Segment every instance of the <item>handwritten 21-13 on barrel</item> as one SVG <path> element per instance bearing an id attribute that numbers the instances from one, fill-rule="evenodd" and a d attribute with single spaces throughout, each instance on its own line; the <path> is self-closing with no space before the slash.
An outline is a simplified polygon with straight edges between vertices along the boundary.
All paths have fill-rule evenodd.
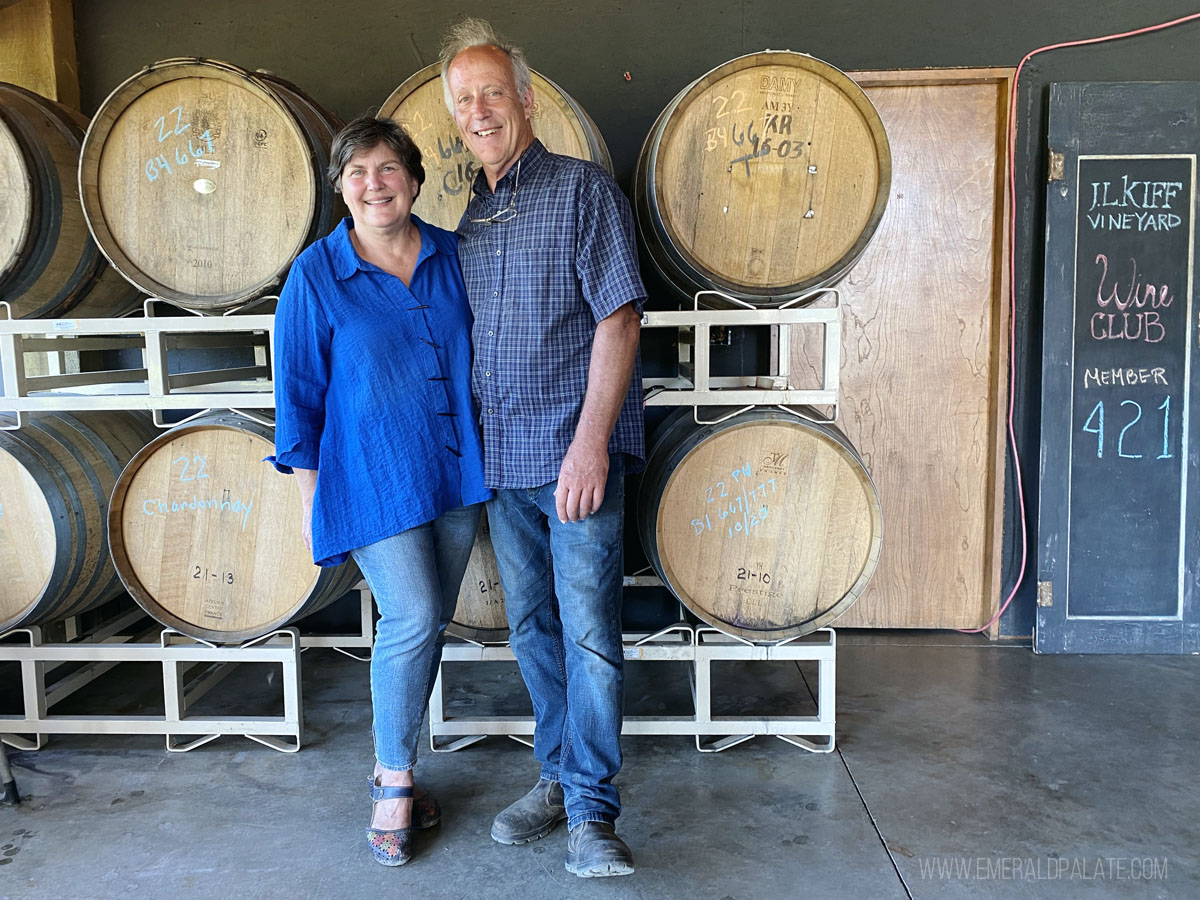
<path id="1" fill-rule="evenodd" d="M 130 310 L 139 303 L 138 291 L 110 267 L 89 233 L 79 201 L 77 182 L 78 157 L 88 120 L 83 115 L 16 85 L 0 83 L 0 300 L 7 302 L 15 318 L 49 318 L 71 313 L 77 316 L 118 316 Z"/>
<path id="2" fill-rule="evenodd" d="M 882 121 L 864 91 L 844 73 L 819 59 L 788 51 L 762 51 L 721 64 L 683 89 L 661 113 L 646 139 L 638 159 L 633 180 L 634 206 L 639 234 L 657 270 L 689 300 L 699 291 L 716 289 L 753 305 L 771 307 L 833 282 L 845 274 L 865 249 L 884 215 L 891 179 L 891 152 Z"/>
<path id="3" fill-rule="evenodd" d="M 280 474 L 262 460 L 274 452 L 272 426 L 235 414 L 209 413 L 168 430 L 144 447 L 127 466 L 115 486 L 109 512 L 110 545 L 117 572 L 132 597 L 157 620 L 188 635 L 221 643 L 256 638 L 339 599 L 357 584 L 361 576 L 352 561 L 336 568 L 315 567 L 300 532 L 301 497 L 294 478 Z"/>
<path id="4" fill-rule="evenodd" d="M 645 553 L 664 583 L 691 612 L 717 629 L 749 640 L 771 642 L 799 636 L 831 623 L 859 597 L 877 565 L 882 539 L 882 515 L 877 492 L 856 450 L 836 427 L 774 409 L 756 409 L 713 424 L 696 424 L 692 407 L 668 415 L 648 442 L 648 458 L 638 498 L 638 525 Z"/>
<path id="5" fill-rule="evenodd" d="M 0 633 L 15 627 L 51 622 L 78 614 L 122 594 L 122 586 L 113 569 L 106 541 L 106 521 L 110 494 L 124 466 L 156 433 L 148 415 L 124 412 L 101 413 L 33 413 L 20 429 L 0 431 Z M 0 425 L 12 426 L 13 418 L 0 416 Z"/>
<path id="6" fill-rule="evenodd" d="M 478 161 L 464 145 L 445 103 L 439 64 L 422 68 L 402 83 L 381 105 L 379 115 L 395 119 L 409 132 L 421 151 L 427 179 L 412 211 L 426 222 L 451 230 L 456 228 L 470 198 L 471 184 L 478 169 Z M 611 172 L 612 166 L 608 149 L 598 129 L 585 110 L 567 92 L 540 73 L 531 71 L 535 105 L 530 118 L 534 134 L 552 152 L 592 161 Z"/>
<path id="7" fill-rule="evenodd" d="M 118 270 L 147 294 L 199 311 L 218 311 L 235 307 L 278 289 L 291 262 L 309 243 L 330 231 L 345 211 L 326 176 L 329 147 L 341 122 L 296 86 L 267 72 L 251 72 L 229 63 L 195 57 L 157 61 L 120 84 L 99 107 L 85 137 L 79 163 L 80 194 L 88 225 L 100 248 Z"/>

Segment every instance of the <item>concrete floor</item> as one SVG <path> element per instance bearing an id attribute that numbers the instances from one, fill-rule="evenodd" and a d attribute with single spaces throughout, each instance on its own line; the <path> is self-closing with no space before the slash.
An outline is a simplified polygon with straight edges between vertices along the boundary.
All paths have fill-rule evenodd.
<path id="1" fill-rule="evenodd" d="M 634 877 L 585 881 L 564 872 L 565 830 L 525 847 L 501 847 L 488 838 L 491 816 L 537 779 L 531 750 L 507 738 L 491 738 L 457 753 L 423 755 L 417 780 L 441 797 L 445 822 L 421 838 L 416 859 L 399 870 L 371 862 L 363 842 L 369 807 L 364 781 L 371 768 L 367 666 L 325 649 L 304 655 L 305 743 L 299 754 L 284 754 L 229 736 L 185 754 L 168 754 L 160 737 L 52 736 L 39 752 L 9 752 L 24 804 L 0 809 L 0 898 L 346 898 L 399 896 L 520 900 L 577 897 L 754 900 L 761 898 L 1200 898 L 1200 660 L 1191 657 L 1036 657 L 1027 647 L 947 634 L 841 632 L 839 636 L 837 752 L 818 756 L 763 736 L 719 754 L 699 754 L 688 737 L 625 738 L 620 830 L 635 852 L 638 869 Z M 815 672 L 793 663 L 738 663 L 721 669 L 722 689 L 714 712 L 811 714 Z M 511 664 L 456 664 L 447 670 L 451 713 L 500 713 L 529 708 Z M 153 710 L 156 671 L 127 663 L 61 705 L 64 712 Z M 628 712 L 682 711 L 688 695 L 682 663 L 631 663 L 628 668 Z M 207 698 L 277 696 L 265 666 L 243 666 Z M 15 669 L 0 669 L 0 712 L 13 712 Z"/>

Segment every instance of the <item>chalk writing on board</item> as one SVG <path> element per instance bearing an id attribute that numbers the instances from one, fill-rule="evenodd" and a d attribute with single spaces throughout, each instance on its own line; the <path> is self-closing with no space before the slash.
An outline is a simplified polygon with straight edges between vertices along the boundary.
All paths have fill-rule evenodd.
<path id="1" fill-rule="evenodd" d="M 1117 313 L 1097 312 L 1091 316 L 1090 333 L 1093 340 L 1126 340 L 1159 343 L 1167 336 L 1159 311 L 1170 307 L 1174 301 L 1174 294 L 1167 283 L 1149 279 L 1144 283 L 1139 272 L 1136 258 L 1130 256 L 1128 271 L 1123 275 L 1110 275 L 1108 254 L 1098 253 L 1095 257 L 1095 263 L 1099 270 L 1098 285 L 1095 296 L 1097 306 L 1102 309 L 1115 308 Z"/>
<path id="2" fill-rule="evenodd" d="M 1105 368 L 1093 367 L 1084 369 L 1083 385 L 1085 389 L 1094 386 L 1108 386 L 1112 385 L 1129 386 L 1151 383 L 1163 385 L 1169 384 L 1163 367 L 1144 368 Z"/>
<path id="3" fill-rule="evenodd" d="M 1128 174 L 1122 174 L 1120 181 L 1091 181 L 1091 205 L 1086 214 L 1086 222 L 1093 230 L 1124 231 L 1168 231 L 1180 226 L 1183 220 L 1178 213 L 1170 211 L 1183 189 L 1183 181 L 1131 180 Z"/>
<path id="4" fill-rule="evenodd" d="M 233 498 L 228 490 L 224 490 L 221 498 L 200 498 L 194 493 L 190 501 L 165 500 L 161 498 L 153 498 L 145 500 L 142 505 L 143 514 L 151 517 L 202 511 L 242 513 L 241 530 L 245 531 L 254 500 L 244 501 L 239 498 Z"/>
<path id="5" fill-rule="evenodd" d="M 1174 459 L 1172 430 L 1171 397 L 1167 395 L 1155 408 L 1153 399 L 1148 406 L 1132 399 L 1122 399 L 1117 404 L 1121 427 L 1114 439 L 1110 429 L 1106 434 L 1105 401 L 1097 401 L 1089 413 L 1080 431 L 1095 436 L 1095 454 L 1097 459 L 1104 459 L 1106 447 L 1120 459 Z M 1146 413 L 1147 409 L 1160 414 L 1152 417 Z M 1109 409 L 1115 404 L 1110 400 Z"/>

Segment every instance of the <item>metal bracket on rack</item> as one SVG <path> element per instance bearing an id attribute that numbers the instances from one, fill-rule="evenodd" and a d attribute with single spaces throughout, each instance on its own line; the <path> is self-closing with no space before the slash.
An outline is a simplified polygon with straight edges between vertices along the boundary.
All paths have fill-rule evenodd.
<path id="1" fill-rule="evenodd" d="M 20 663 L 24 709 L 22 716 L 0 716 L 0 739 L 21 749 L 40 750 L 44 734 L 164 734 L 168 751 L 183 752 L 226 734 L 237 734 L 283 752 L 297 752 L 302 739 L 299 635 L 295 628 L 283 629 L 237 646 L 217 646 L 167 629 L 160 632 L 158 644 L 142 641 L 119 643 L 82 640 L 59 644 L 42 643 L 40 627 L 14 629 L 2 637 L 24 639 L 22 643 L 0 643 L 0 660 Z M 111 715 L 54 715 L 49 707 L 97 676 L 98 672 L 76 673 L 61 681 L 47 684 L 46 672 L 63 662 L 83 662 L 92 667 L 109 667 L 121 662 L 161 662 L 165 714 L 133 716 Z M 262 662 L 282 665 L 283 716 L 200 716 L 188 714 L 188 708 L 229 673 L 229 663 Z M 199 676 L 185 682 L 185 671 L 196 665 L 208 666 Z M 35 735 L 32 742 L 19 735 Z"/>
<path id="2" fill-rule="evenodd" d="M 718 291 L 701 291 L 694 296 L 693 310 L 645 311 L 642 327 L 673 327 L 679 330 L 679 375 L 673 379 L 643 378 L 646 406 L 712 406 L 740 408 L 715 420 L 719 422 L 754 406 L 775 406 L 798 415 L 792 406 L 824 406 L 833 410 L 829 422 L 836 421 L 837 413 L 841 348 L 840 297 L 835 289 L 824 288 L 787 301 L 774 308 L 758 308 Z M 770 326 L 772 330 L 772 371 L 764 375 L 720 376 L 711 375 L 710 336 L 712 327 Z M 796 380 L 790 371 L 792 327 L 802 325 L 822 328 L 823 357 L 819 388 L 792 387 Z M 721 296 L 727 308 L 715 309 L 702 307 L 701 298 L 707 295 Z M 799 306 L 825 294 L 833 300 L 832 306 Z M 714 424 L 700 418 L 696 412 L 698 424 Z"/>
<path id="3" fill-rule="evenodd" d="M 158 300 L 146 299 L 141 317 L 14 320 L 0 317 L 0 372 L 3 376 L 4 394 L 0 406 L 21 416 L 31 411 L 140 410 L 199 409 L 269 409 L 274 407 L 273 372 L 274 315 L 208 316 L 172 307 L 170 316 L 156 315 Z M 89 350 L 131 350 L 141 351 L 141 368 L 34 375 L 26 373 L 26 353 L 43 353 L 61 357 L 65 353 Z M 174 350 L 227 348 L 252 348 L 255 358 L 252 365 L 168 375 L 167 354 Z M 156 414 L 156 424 L 165 425 Z"/>
<path id="4" fill-rule="evenodd" d="M 772 735 L 811 752 L 826 753 L 834 750 L 836 638 L 832 628 L 824 628 L 802 637 L 768 645 L 755 644 L 713 629 L 678 623 L 651 634 L 624 634 L 624 655 L 626 660 L 691 662 L 689 677 L 694 707 L 692 715 L 625 716 L 621 734 L 654 735 L 692 735 L 700 752 L 719 752 L 758 735 Z M 813 716 L 712 716 L 712 661 L 768 661 L 773 660 L 814 660 L 818 662 L 817 714 Z M 435 752 L 454 752 L 492 735 L 505 735 L 528 744 L 535 728 L 532 716 L 446 716 L 443 665 L 438 671 L 429 705 L 431 749 Z M 510 662 L 516 660 L 509 646 L 487 647 L 476 644 L 446 644 L 442 662 Z"/>

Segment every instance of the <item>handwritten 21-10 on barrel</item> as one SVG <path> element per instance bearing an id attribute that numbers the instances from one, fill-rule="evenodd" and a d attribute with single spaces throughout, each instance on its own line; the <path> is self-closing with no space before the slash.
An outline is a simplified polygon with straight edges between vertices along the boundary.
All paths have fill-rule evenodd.
<path id="1" fill-rule="evenodd" d="M 0 632 L 20 626 L 59 620 L 83 612 L 123 592 L 111 562 L 106 541 L 106 520 L 110 494 L 124 466 L 156 433 L 148 415 L 124 412 L 62 414 L 34 412 L 20 429 L 0 431 Z M 12 425 L 12 417 L 0 417 L 0 425 Z"/>
<path id="2" fill-rule="evenodd" d="M 456 228 L 470 198 L 471 184 L 478 169 L 478 162 L 464 145 L 445 103 L 439 65 L 435 64 L 422 69 L 403 82 L 382 104 L 378 115 L 395 119 L 413 138 L 421 152 L 426 181 L 412 211 L 426 222 L 451 230 Z M 596 162 L 611 172 L 611 157 L 599 130 L 583 108 L 565 90 L 534 70 L 531 74 L 535 105 L 530 118 L 534 134 L 552 152 Z"/>
<path id="3" fill-rule="evenodd" d="M 746 55 L 722 64 L 683 89 L 659 115 L 640 152 L 633 180 L 634 206 L 640 235 L 658 271 L 690 300 L 698 291 L 717 290 L 754 305 L 771 307 L 828 284 L 844 275 L 867 246 L 884 213 L 891 179 L 891 154 L 881 118 L 861 88 L 840 70 L 813 57 L 788 51 L 767 51 Z"/>
<path id="4" fill-rule="evenodd" d="M 714 424 L 696 425 L 691 407 L 668 415 L 651 440 L 638 503 L 638 528 L 647 557 L 671 592 L 698 617 L 722 631 L 755 641 L 770 642 L 797 637 L 829 624 L 859 597 L 876 567 L 882 540 L 882 515 L 876 490 L 857 452 L 837 428 L 774 409 L 757 409 Z"/>
<path id="5" fill-rule="evenodd" d="M 87 222 L 101 250 L 121 273 L 146 293 L 202 312 L 232 308 L 277 289 L 292 261 L 307 244 L 330 231 L 345 210 L 325 175 L 330 145 L 340 122 L 294 85 L 268 73 L 248 71 L 224 62 L 186 57 L 153 63 L 118 86 L 99 108 L 84 139 L 79 166 L 80 192 Z"/>
<path id="6" fill-rule="evenodd" d="M 274 428 L 239 415 L 210 413 L 163 433 L 134 456 L 116 484 L 109 510 L 110 545 L 116 570 L 132 597 L 157 620 L 191 636 L 222 643 L 256 638 L 343 597 L 361 578 L 352 561 L 334 569 L 315 566 L 300 532 L 301 496 L 294 477 L 280 474 L 263 459 L 274 452 Z"/>
<path id="7" fill-rule="evenodd" d="M 8 303 L 15 318 L 59 317 L 69 311 L 78 316 L 116 316 L 128 311 L 139 303 L 139 292 L 108 265 L 89 233 L 79 201 L 77 182 L 78 157 L 88 120 L 79 113 L 15 85 L 0 83 L 0 299 Z"/>

